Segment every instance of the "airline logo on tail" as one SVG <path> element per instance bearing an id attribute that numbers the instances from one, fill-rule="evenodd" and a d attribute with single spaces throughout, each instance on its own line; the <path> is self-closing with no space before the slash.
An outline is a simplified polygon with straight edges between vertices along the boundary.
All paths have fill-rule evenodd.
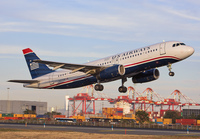
<path id="1" fill-rule="evenodd" d="M 34 70 L 39 68 L 39 64 L 35 62 L 31 62 L 33 63 L 30 63 L 30 66 L 31 70 Z"/>

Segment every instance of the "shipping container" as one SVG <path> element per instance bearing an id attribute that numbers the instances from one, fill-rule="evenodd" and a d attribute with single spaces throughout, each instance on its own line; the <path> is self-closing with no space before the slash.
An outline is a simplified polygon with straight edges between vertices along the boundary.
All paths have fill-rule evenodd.
<path id="1" fill-rule="evenodd" d="M 7 114 L 3 113 L 2 116 L 3 117 L 13 117 L 13 114 Z"/>
<path id="2" fill-rule="evenodd" d="M 13 117 L 23 117 L 23 114 L 14 114 Z"/>
<path id="3" fill-rule="evenodd" d="M 37 115 L 36 118 L 45 118 L 45 115 Z"/>
<path id="4" fill-rule="evenodd" d="M 30 118 L 30 114 L 24 114 L 23 117 L 26 118 Z"/>
<path id="5" fill-rule="evenodd" d="M 18 117 L 4 117 L 4 120 L 18 120 Z"/>
<path id="6" fill-rule="evenodd" d="M 163 124 L 172 124 L 172 119 L 168 119 L 167 118 L 163 119 Z"/>
<path id="7" fill-rule="evenodd" d="M 66 116 L 64 115 L 53 115 L 53 118 L 66 118 Z"/>
<path id="8" fill-rule="evenodd" d="M 195 119 L 176 119 L 176 123 L 180 123 L 182 125 L 196 125 L 197 124 L 197 120 Z"/>
<path id="9" fill-rule="evenodd" d="M 163 124 L 163 122 L 157 122 L 157 124 Z"/>
<path id="10" fill-rule="evenodd" d="M 123 116 L 123 113 L 117 113 L 117 116 Z"/>
<path id="11" fill-rule="evenodd" d="M 176 123 L 181 123 L 181 119 L 176 119 Z"/>
<path id="12" fill-rule="evenodd" d="M 197 120 L 197 125 L 200 125 L 200 120 Z"/>
<path id="13" fill-rule="evenodd" d="M 112 113 L 110 114 L 116 114 L 116 108 L 111 108 L 110 112 Z"/>
<path id="14" fill-rule="evenodd" d="M 196 125 L 197 122 L 196 119 L 182 119 L 182 125 Z"/>
<path id="15" fill-rule="evenodd" d="M 2 116 L 2 114 L 0 114 L 0 119 Z"/>
<path id="16" fill-rule="evenodd" d="M 32 114 L 31 113 L 30 118 L 36 118 L 36 114 Z"/>
<path id="17" fill-rule="evenodd" d="M 125 118 L 126 117 L 132 118 L 132 114 L 125 114 Z"/>
<path id="18" fill-rule="evenodd" d="M 163 122 L 163 119 L 161 118 L 157 118 L 157 120 L 155 121 L 159 122 Z"/>

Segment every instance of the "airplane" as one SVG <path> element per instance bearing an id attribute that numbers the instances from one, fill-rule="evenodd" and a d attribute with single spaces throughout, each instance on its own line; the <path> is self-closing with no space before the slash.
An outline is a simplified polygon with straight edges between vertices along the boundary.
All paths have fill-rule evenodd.
<path id="1" fill-rule="evenodd" d="M 171 71 L 172 64 L 183 60 L 187 58 L 193 54 L 195 50 L 191 47 L 186 45 L 182 42 L 176 41 L 163 41 L 163 42 L 137 49 L 117 54 L 104 58 L 94 61 L 83 64 L 76 64 L 57 62 L 42 60 L 29 48 L 24 49 L 22 50 L 29 70 L 32 78 L 32 80 L 9 80 L 8 82 L 24 83 L 24 87 L 30 88 L 49 89 L 64 89 L 75 88 L 85 86 L 92 84 L 97 84 L 93 87 L 97 91 L 101 91 L 105 88 L 101 83 L 109 82 L 121 79 L 122 83 L 118 90 L 120 93 L 124 93 L 128 90 L 124 85 L 128 78 L 132 78 L 132 83 L 144 83 L 148 82 L 153 81 L 159 78 L 160 74 L 157 68 L 163 66 L 167 66 L 169 71 L 169 76 L 174 76 L 174 72 Z M 57 70 L 62 69 L 64 70 Z"/>

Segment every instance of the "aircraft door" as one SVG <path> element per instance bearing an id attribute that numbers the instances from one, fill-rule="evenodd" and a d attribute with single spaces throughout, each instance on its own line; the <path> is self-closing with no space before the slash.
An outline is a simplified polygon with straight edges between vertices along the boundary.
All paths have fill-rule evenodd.
<path id="1" fill-rule="evenodd" d="M 115 64 L 119 64 L 119 58 L 116 58 L 115 60 Z"/>
<path id="2" fill-rule="evenodd" d="M 161 43 L 159 49 L 160 47 L 160 55 L 162 55 L 166 54 L 166 48 L 165 50 L 166 43 Z"/>
<path id="3" fill-rule="evenodd" d="M 53 77 L 54 73 L 51 73 L 49 76 L 49 81 L 50 85 L 53 85 L 54 83 Z"/>

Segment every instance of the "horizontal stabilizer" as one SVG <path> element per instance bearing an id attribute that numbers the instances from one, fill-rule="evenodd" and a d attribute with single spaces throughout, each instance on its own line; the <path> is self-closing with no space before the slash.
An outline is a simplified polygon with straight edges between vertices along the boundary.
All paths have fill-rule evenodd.
<path id="1" fill-rule="evenodd" d="M 27 83 L 31 84 L 32 83 L 36 83 L 40 81 L 37 80 L 9 80 L 8 82 L 22 83 Z"/>

